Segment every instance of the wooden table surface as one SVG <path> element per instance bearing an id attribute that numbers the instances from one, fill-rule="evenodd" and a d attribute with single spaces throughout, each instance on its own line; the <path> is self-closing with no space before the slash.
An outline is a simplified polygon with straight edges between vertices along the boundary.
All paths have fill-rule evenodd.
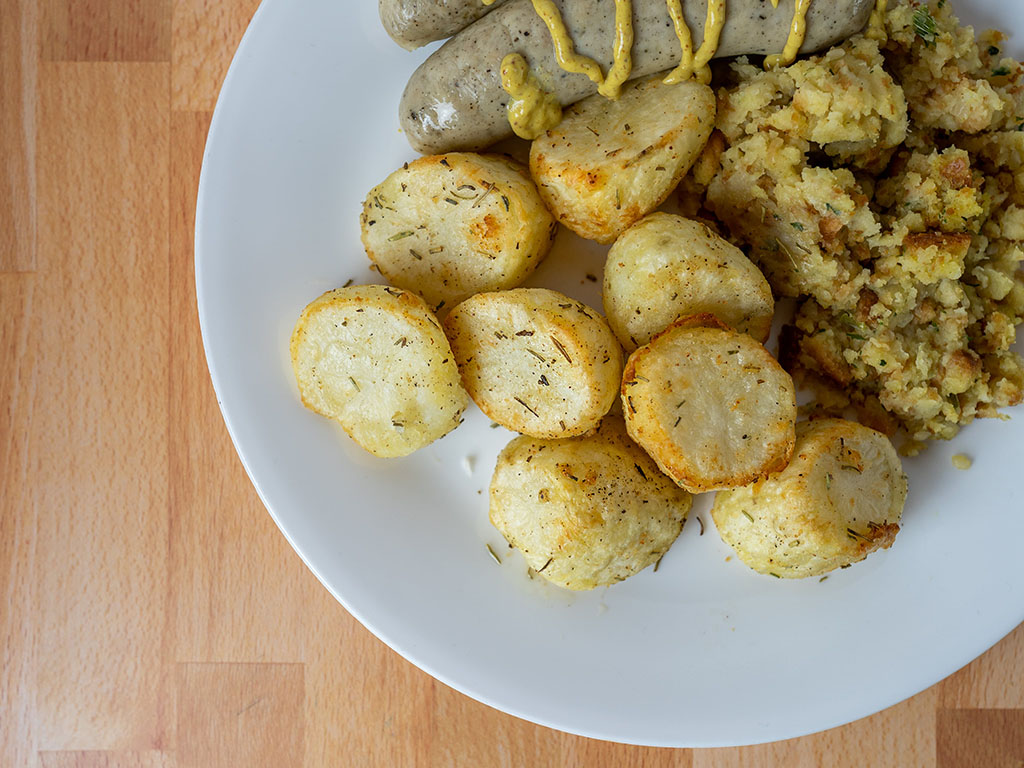
<path id="1" fill-rule="evenodd" d="M 627 747 L 570 736 L 500 714 L 437 683 L 386 648 L 343 610 L 303 567 L 262 507 L 230 445 L 206 371 L 193 292 L 192 240 L 195 196 L 204 141 L 220 81 L 258 0 L 0 0 L 0 647 L 0 767 L 179 768 L 330 766 L 971 766 L 1024 766 L 1024 626 L 954 676 L 915 697 L 860 722 L 806 738 L 743 749 L 674 750 Z"/>

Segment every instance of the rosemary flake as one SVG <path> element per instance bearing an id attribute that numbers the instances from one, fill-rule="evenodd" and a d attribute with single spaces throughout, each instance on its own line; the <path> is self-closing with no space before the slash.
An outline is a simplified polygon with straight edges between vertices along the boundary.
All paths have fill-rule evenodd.
<path id="1" fill-rule="evenodd" d="M 527 348 L 528 352 L 543 362 L 547 362 L 546 358 L 541 355 L 531 348 Z"/>
<path id="2" fill-rule="evenodd" d="M 500 558 L 495 552 L 489 543 L 486 544 L 486 549 L 497 564 L 501 565 L 502 562 Z"/>
<path id="3" fill-rule="evenodd" d="M 532 413 L 535 417 L 539 417 L 538 413 L 519 397 L 514 397 L 514 401 L 515 400 L 520 404 L 527 410 Z"/>
<path id="4" fill-rule="evenodd" d="M 476 208 L 480 203 L 495 187 L 495 185 L 489 182 L 484 182 L 485 189 L 483 193 L 478 196 L 475 200 L 471 208 Z"/>
<path id="5" fill-rule="evenodd" d="M 551 336 L 552 341 L 558 350 L 565 358 L 569 364 L 572 364 L 572 360 L 568 354 L 565 348 L 558 339 L 553 336 Z"/>

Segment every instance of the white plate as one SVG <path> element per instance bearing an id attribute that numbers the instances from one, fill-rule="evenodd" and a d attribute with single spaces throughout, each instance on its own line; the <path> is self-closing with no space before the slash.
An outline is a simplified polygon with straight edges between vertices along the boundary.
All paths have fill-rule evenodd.
<path id="1" fill-rule="evenodd" d="M 926 688 L 976 657 L 1024 619 L 1024 508 L 1019 482 L 1024 420 L 979 422 L 907 465 L 912 491 L 896 546 L 824 581 L 787 582 L 758 576 L 739 563 L 717 536 L 703 502 L 694 507 L 708 529 L 702 538 L 692 518 L 656 574 L 650 569 L 610 589 L 576 595 L 527 579 L 524 564 L 488 523 L 486 490 L 496 454 L 510 436 L 473 409 L 463 426 L 437 443 L 406 459 L 376 460 L 359 450 L 334 425 L 300 407 L 288 360 L 288 334 L 305 303 L 347 280 L 375 282 L 357 235 L 362 196 L 412 154 L 397 128 L 397 103 L 406 79 L 425 54 L 404 53 L 383 34 L 372 0 L 266 0 L 252 21 L 225 82 L 210 132 L 200 186 L 196 240 L 197 298 L 209 366 L 228 428 L 253 482 L 276 522 L 311 569 L 347 609 L 393 649 L 446 684 L 506 712 L 562 730 L 620 742 L 681 746 L 740 745 L 797 736 L 861 718 Z M 598 287 L 585 274 L 600 275 L 603 249 L 562 234 L 558 248 L 529 283 L 554 286 L 599 307 Z M 993 23 L 1000 0 L 963 0 L 960 10 L 969 21 Z M 949 458 L 957 451 L 974 456 L 969 472 L 953 471 Z M 1024 21 L 1003 6 L 1005 22 L 1024 34 Z M 503 558 L 499 567 L 486 552 L 488 542 Z"/>

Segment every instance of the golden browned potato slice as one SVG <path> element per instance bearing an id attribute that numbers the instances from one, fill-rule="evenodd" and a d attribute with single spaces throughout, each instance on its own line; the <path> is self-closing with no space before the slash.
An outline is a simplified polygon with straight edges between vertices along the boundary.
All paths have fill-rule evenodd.
<path id="1" fill-rule="evenodd" d="M 554 584 L 578 591 L 618 582 L 657 562 L 678 536 L 692 504 L 692 497 L 660 472 L 654 463 L 627 435 L 619 417 L 607 417 L 596 432 L 586 437 L 553 440 L 519 437 L 510 442 L 499 456 L 490 488 L 490 519 L 510 544 L 520 550 L 530 567 Z"/>
<path id="2" fill-rule="evenodd" d="M 421 295 L 434 309 L 449 308 L 474 293 L 516 287 L 534 270 L 550 249 L 557 227 L 540 198 L 526 168 L 505 156 L 452 153 L 420 158 L 403 166 L 370 192 L 364 202 L 361 217 L 361 236 L 366 252 L 388 282 Z"/>
<path id="3" fill-rule="evenodd" d="M 447 317 L 444 324 L 467 391 L 477 404 L 492 420 L 512 430 L 538 437 L 566 437 L 585 433 L 594 428 L 614 403 L 622 370 L 622 353 L 618 342 L 602 316 L 589 307 L 556 291 L 536 288 L 522 288 L 509 291 L 478 294 L 458 305 Z"/>
<path id="4" fill-rule="evenodd" d="M 704 313 L 712 314 L 736 330 L 749 334 L 760 342 L 766 341 L 771 328 L 774 306 L 771 288 L 761 272 L 740 250 L 699 222 L 670 214 L 655 211 L 621 234 L 609 251 L 605 267 L 603 299 L 608 322 L 628 352 L 644 344 L 678 317 Z"/>
<path id="5" fill-rule="evenodd" d="M 859 561 L 877 549 L 890 547 L 896 535 L 907 492 L 907 481 L 894 447 L 882 433 L 840 418 L 799 423 L 793 460 L 785 469 L 762 482 L 717 494 L 711 514 L 720 534 L 744 563 L 758 572 L 784 578 L 814 577 Z"/>
<path id="6" fill-rule="evenodd" d="M 457 426 L 468 401 L 446 336 L 423 300 L 411 293 L 387 286 L 367 285 L 328 291 L 306 307 L 293 330 L 290 347 L 293 368 L 303 403 L 310 409 L 337 422 L 361 446 L 374 455 L 385 457 L 403 456 L 438 439 Z"/>
<path id="7" fill-rule="evenodd" d="M 790 459 L 795 439 L 796 404 L 794 382 L 765 348 L 751 337 L 728 328 L 711 314 L 678 319 L 647 345 L 636 350 L 628 360 L 622 382 L 623 409 L 629 433 L 681 487 L 694 492 L 741 486 L 784 468 Z"/>
<path id="8" fill-rule="evenodd" d="M 544 201 L 560 222 L 587 239 L 610 244 L 622 231 L 659 206 L 677 185 L 704 147 L 715 122 L 715 96 L 709 87 L 694 82 L 666 85 L 657 77 L 633 81 L 623 87 L 620 99 L 611 102 L 599 95 L 589 97 L 566 109 L 562 123 L 532 143 L 529 166 Z"/>

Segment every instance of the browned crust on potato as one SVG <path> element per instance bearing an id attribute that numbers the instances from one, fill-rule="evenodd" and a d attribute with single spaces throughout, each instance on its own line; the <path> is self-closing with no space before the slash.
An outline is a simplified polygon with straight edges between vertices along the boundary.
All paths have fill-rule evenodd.
<path id="1" fill-rule="evenodd" d="M 659 422 L 639 423 L 635 417 L 638 412 L 631 389 L 638 381 L 637 367 L 651 352 L 656 340 L 680 329 L 693 328 L 709 328 L 725 331 L 759 347 L 763 354 L 761 365 L 775 369 L 788 377 L 776 359 L 761 345 L 747 335 L 735 331 L 712 314 L 703 313 L 679 318 L 663 331 L 655 336 L 650 344 L 641 347 L 630 355 L 625 366 L 620 392 L 627 429 L 631 437 L 653 457 L 661 470 L 683 488 L 693 493 L 743 486 L 765 478 L 789 465 L 796 441 L 795 430 L 796 409 L 794 405 L 791 421 L 778 427 L 789 431 L 778 450 L 757 467 L 746 471 L 734 471 L 726 477 L 714 477 L 710 478 L 697 472 L 683 454 L 665 426 Z M 776 437 L 777 429 L 772 429 L 770 435 L 754 436 L 765 441 Z"/>

